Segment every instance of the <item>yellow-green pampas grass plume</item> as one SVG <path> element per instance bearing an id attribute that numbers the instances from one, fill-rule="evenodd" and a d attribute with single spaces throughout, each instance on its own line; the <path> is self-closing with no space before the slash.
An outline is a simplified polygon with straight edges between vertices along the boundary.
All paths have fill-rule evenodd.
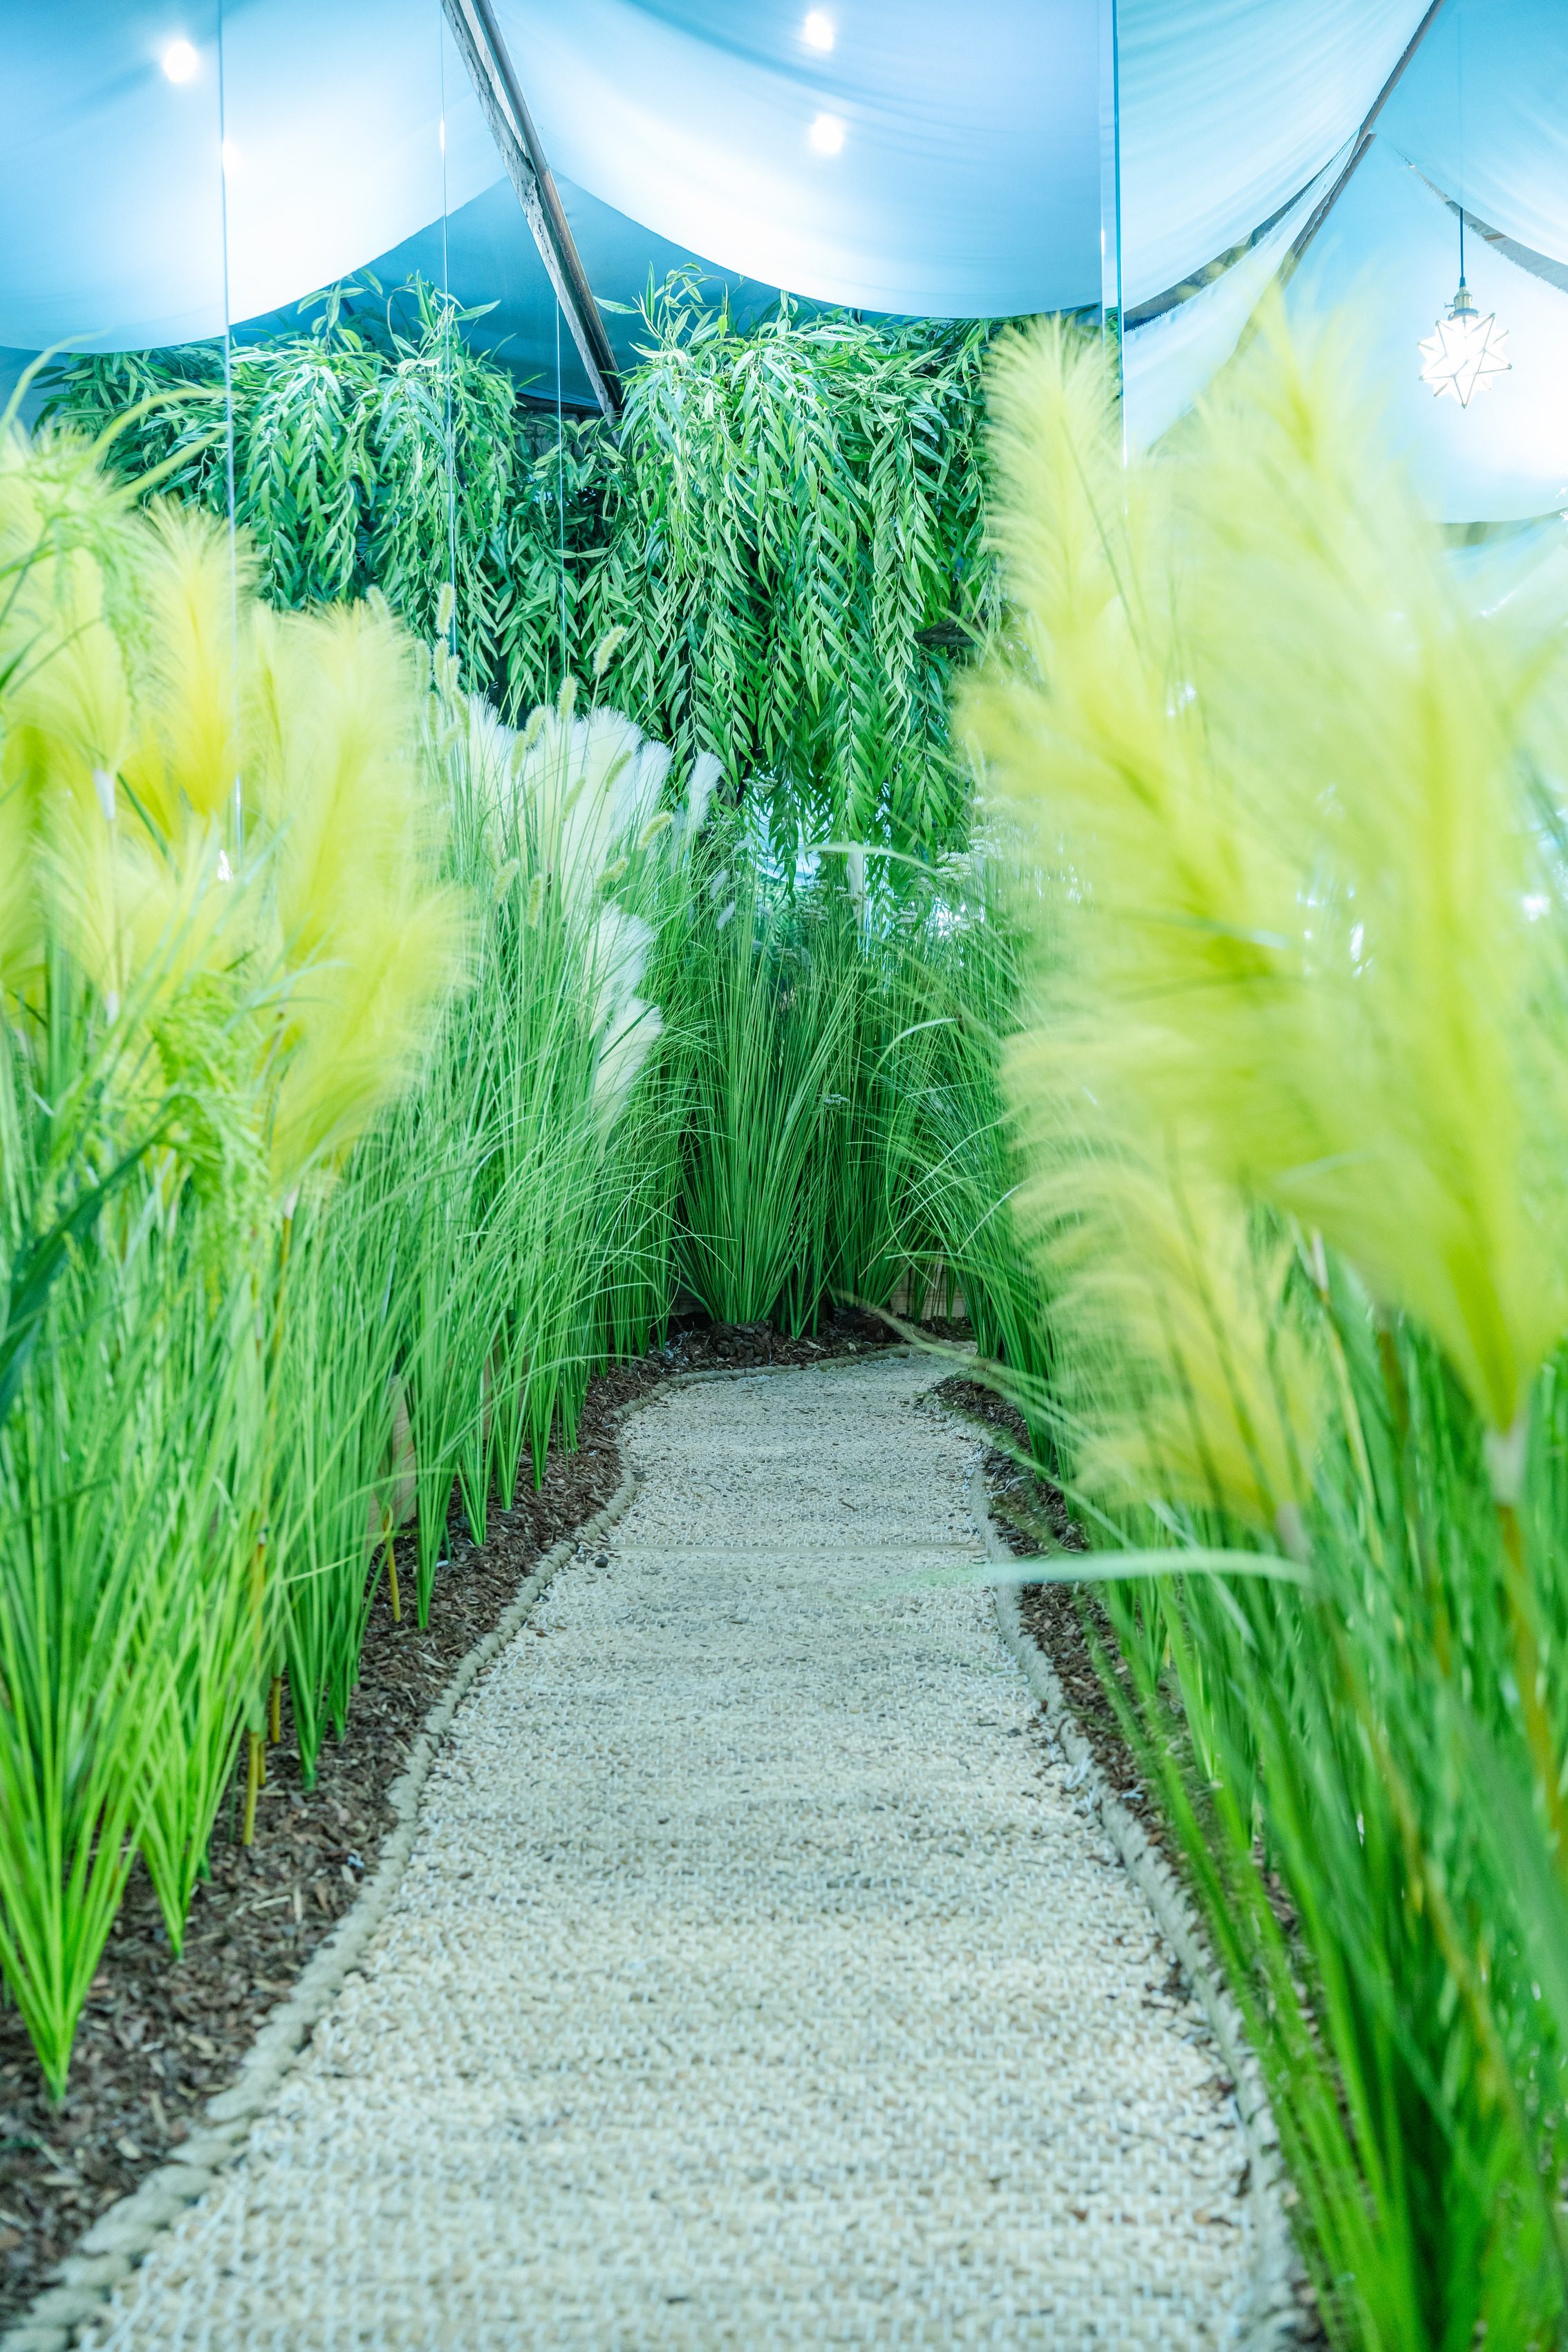
<path id="1" fill-rule="evenodd" d="M 137 570 L 145 650 L 139 687 L 138 732 L 124 761 L 124 780 L 152 824 L 167 836 L 177 831 L 185 810 L 207 819 L 231 810 L 236 822 L 246 753 L 243 725 L 255 604 L 252 554 L 243 534 L 232 537 L 217 520 L 192 508 L 165 503 L 149 511 L 139 544 Z"/>
<path id="2" fill-rule="evenodd" d="M 1542 1359 L 1568 1326 L 1568 965 L 1560 883 L 1543 846 L 1531 743 L 1561 706 L 1568 649 L 1469 613 L 1432 530 L 1375 438 L 1334 349 L 1299 356 L 1277 322 L 1212 405 L 1187 466 L 1183 504 L 1206 619 L 1193 637 L 1195 693 L 1216 713 L 1216 748 L 1259 825 L 1280 824 L 1294 871 L 1299 977 L 1288 1019 L 1271 1019 L 1268 1059 L 1222 1034 L 1211 1079 L 1234 1165 L 1351 1256 L 1375 1294 L 1413 1314 L 1436 1335 L 1493 1431 L 1515 1425 Z"/>
<path id="3" fill-rule="evenodd" d="M 9 567 L 9 593 L 0 599 L 0 777 L 14 830 L 26 814 L 37 945 L 52 927 L 80 958 L 111 1005 L 120 1003 L 182 904 L 190 919 L 189 937 L 164 975 L 166 988 L 204 959 L 221 911 L 215 902 L 196 914 L 197 880 L 209 866 L 212 822 L 225 811 L 237 855 L 240 685 L 248 602 L 227 536 L 212 519 L 182 510 L 141 511 L 101 478 L 92 448 L 64 435 L 29 439 L 14 428 L 0 446 L 0 564 Z"/>
<path id="4" fill-rule="evenodd" d="M 1014 341 L 996 379 L 1001 540 L 1017 614 L 1018 656 L 970 695 L 967 724 L 1063 883 L 1053 902 L 1061 1049 L 1139 1111 L 1154 1138 L 1180 1130 L 1185 1163 L 1310 1223 L 1355 1264 L 1375 1297 L 1418 1318 L 1438 1339 L 1492 1431 L 1513 1428 L 1543 1354 L 1568 1326 L 1568 1058 L 1561 1049 L 1568 991 L 1555 883 L 1532 826 L 1526 749 L 1562 695 L 1562 653 L 1470 617 L 1445 575 L 1440 545 L 1383 451 L 1340 341 L 1301 355 L 1273 319 L 1176 449 L 1118 473 L 1098 354 L 1061 331 Z"/>
<path id="5" fill-rule="evenodd" d="M 280 1182 L 289 1187 L 310 1160 L 340 1154 L 411 1076 L 465 951 L 460 895 L 438 880 L 441 827 L 438 803 L 419 751 L 424 656 L 385 611 L 366 604 L 308 616 L 257 616 L 256 737 L 251 770 L 256 803 L 276 843 L 275 899 L 281 946 L 289 971 L 281 1076 L 274 1124 L 274 1152 Z"/>
<path id="6" fill-rule="evenodd" d="M 101 484 L 85 446 L 62 437 L 34 447 L 18 427 L 0 433 L 0 827 L 5 869 L 0 879 L 0 982 L 21 986 L 37 964 L 47 927 L 51 868 L 39 853 L 46 845 L 55 861 L 52 871 L 76 877 L 100 894 L 106 887 L 117 774 L 133 718 L 124 655 L 111 622 L 105 556 L 123 542 L 130 528 L 123 504 Z"/>
<path id="7" fill-rule="evenodd" d="M 209 517 L 174 507 L 141 509 L 105 485 L 85 444 L 11 433 L 0 444 L 0 565 L 11 565 L 0 604 L 0 848 L 10 852 L 0 885 L 0 980 L 24 984 L 52 927 L 95 984 L 112 1024 L 133 1022 L 156 1050 L 138 1066 L 176 1080 L 203 1040 L 221 1039 L 235 1066 L 221 1076 L 237 1103 L 247 1055 L 280 1192 L 291 1191 L 308 1163 L 339 1156 L 412 1075 L 463 951 L 460 906 L 438 876 L 443 828 L 423 749 L 429 656 L 394 624 L 383 602 L 324 614 L 277 617 L 257 603 L 247 551 Z"/>
<path id="8" fill-rule="evenodd" d="M 1186 1180 L 1176 1159 L 1156 1167 L 1103 1143 L 1062 1152 L 1061 1129 L 1025 1202 L 1042 1225 L 1064 1389 L 1088 1434 L 1074 1468 L 1077 1484 L 1113 1503 L 1155 1502 L 1217 1508 L 1300 1551 L 1301 1509 L 1309 1496 L 1325 1409 L 1323 1368 L 1288 1302 L 1294 1253 L 1285 1240 L 1260 1236 L 1239 1198 L 1199 1176 Z"/>

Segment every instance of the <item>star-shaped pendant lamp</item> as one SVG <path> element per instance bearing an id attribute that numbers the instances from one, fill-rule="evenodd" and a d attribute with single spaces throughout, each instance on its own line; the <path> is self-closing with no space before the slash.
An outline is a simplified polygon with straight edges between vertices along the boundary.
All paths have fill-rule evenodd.
<path id="1" fill-rule="evenodd" d="M 1509 331 L 1497 326 L 1495 313 L 1479 315 L 1462 275 L 1458 290 L 1447 312 L 1437 320 L 1434 334 L 1417 344 L 1425 361 L 1421 379 L 1432 385 L 1436 397 L 1452 394 L 1464 408 L 1476 392 L 1498 373 L 1510 371 L 1512 363 L 1502 353 Z"/>

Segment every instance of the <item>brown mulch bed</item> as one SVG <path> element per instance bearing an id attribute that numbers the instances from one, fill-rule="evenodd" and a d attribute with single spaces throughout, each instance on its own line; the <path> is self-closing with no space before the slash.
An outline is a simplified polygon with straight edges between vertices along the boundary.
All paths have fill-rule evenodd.
<path id="1" fill-rule="evenodd" d="M 552 1444 L 542 1486 L 505 1512 L 492 1508 L 486 1544 L 476 1549 L 455 1506 L 428 1628 L 413 1625 L 413 1557 L 402 1574 L 405 1622 L 394 1628 L 384 1591 L 376 1600 L 346 1738 L 324 1745 L 315 1788 L 303 1790 L 285 1706 L 284 1744 L 270 1750 L 254 1846 L 237 1844 L 237 1803 L 225 1801 L 212 1843 L 210 1880 L 198 1886 L 181 1959 L 172 1959 L 157 1902 L 144 1871 L 137 1866 L 81 2019 L 66 2098 L 51 2107 L 16 2011 L 0 2007 L 0 2324 L 16 2317 L 104 2208 L 128 2193 L 199 2123 L 204 2103 L 230 2082 L 262 2021 L 351 1902 L 394 1818 L 385 1796 L 427 1714 L 465 1654 L 496 1624 L 541 1552 L 609 1500 L 622 1479 L 616 1429 L 622 1412 L 672 1373 L 809 1362 L 884 1345 L 891 1335 L 877 1318 L 845 1310 L 823 1324 L 815 1339 L 784 1339 L 767 1326 L 685 1328 L 641 1360 L 592 1381 L 572 1454 Z"/>

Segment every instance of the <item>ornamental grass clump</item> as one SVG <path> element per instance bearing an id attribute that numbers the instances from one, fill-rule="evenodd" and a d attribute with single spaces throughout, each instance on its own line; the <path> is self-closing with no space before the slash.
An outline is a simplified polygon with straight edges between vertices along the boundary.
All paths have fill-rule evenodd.
<path id="1" fill-rule="evenodd" d="M 277 1558 L 301 1401 L 287 1381 L 287 1234 L 302 1185 L 317 1190 L 411 1071 L 462 955 L 459 895 L 437 875 L 440 826 L 421 747 L 420 659 L 383 609 L 306 621 L 263 615 L 238 551 L 202 515 L 136 504 L 104 480 L 94 448 L 62 435 L 30 443 L 7 423 L 0 436 L 0 794 L 18 891 L 5 942 L 7 1416 L 0 1427 L 5 1816 L 0 1857 L 0 1958 L 54 2088 L 62 2086 L 74 2025 L 135 1849 L 144 1855 L 176 1950 L 241 1727 L 249 1724 L 256 1788 L 267 1690 L 278 1659 L 289 1563 Z"/>
<path id="2" fill-rule="evenodd" d="M 852 1049 L 862 960 L 852 908 L 828 892 L 792 900 L 769 884 L 737 844 L 729 861 L 710 875 L 684 980 L 682 1016 L 692 1045 L 690 1126 L 683 1168 L 679 1256 L 684 1279 L 715 1320 L 743 1325 L 775 1317 L 791 1329 L 812 1327 L 827 1284 L 825 1186 L 835 1163 L 840 1113 L 848 1102 L 845 1063 Z"/>
<path id="3" fill-rule="evenodd" d="M 1557 1447 L 1568 1296 L 1568 931 L 1563 923 L 1560 756 L 1568 639 L 1470 617 L 1336 339 L 1298 350 L 1272 317 L 1181 436 L 1124 472 L 1099 349 L 1059 328 L 1012 340 L 996 366 L 1000 542 L 1015 607 L 1012 648 L 967 700 L 967 720 L 1044 873 L 1032 1024 L 1009 1062 L 1032 1169 L 1026 1212 L 1049 1292 L 1060 1456 L 1100 1549 L 1146 1572 L 1103 1587 L 1136 1700 L 1120 1703 L 1170 1808 L 1220 1952 L 1270 2074 L 1313 2280 L 1333 2340 L 1354 2347 L 1545 2346 L 1561 2333 L 1568 2252 L 1561 2211 L 1568 1989 L 1544 1959 L 1568 1925 L 1565 1503 Z"/>
<path id="4" fill-rule="evenodd" d="M 663 806 L 671 756 L 613 709 L 578 711 L 574 683 L 516 730 L 460 688 L 455 665 L 441 656 L 432 738 L 455 799 L 453 863 L 479 914 L 472 986 L 445 1028 L 430 1066 L 389 1128 L 384 1148 L 401 1180 L 410 1234 L 398 1311 L 419 1497 L 417 1608 L 427 1612 L 444 1540 L 447 1499 L 456 1477 L 470 1529 L 482 1536 L 490 1495 L 510 1505 L 525 1455 L 538 1478 L 553 1430 L 571 1443 L 589 1377 L 608 1353 L 640 1352 L 671 1307 L 670 1229 L 683 1109 L 680 1049 L 666 1041 L 659 999 L 680 948 L 691 888 L 690 847 L 705 815 L 712 768 L 696 762 L 677 811 Z"/>

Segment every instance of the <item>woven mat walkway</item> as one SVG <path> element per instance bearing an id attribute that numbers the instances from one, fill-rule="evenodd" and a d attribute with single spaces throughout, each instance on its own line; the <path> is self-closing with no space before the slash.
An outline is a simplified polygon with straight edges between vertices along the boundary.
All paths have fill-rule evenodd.
<path id="1" fill-rule="evenodd" d="M 236 2166 L 169 2233 L 81 2342 L 122 2352 L 580 2347 L 846 2345 L 1217 2346 L 1229 2341 L 1246 2276 L 1241 2143 L 1197 2014 L 1176 1993 L 1147 1913 L 1054 1763 L 983 1593 L 967 1587 L 896 1590 L 916 1571 L 979 1553 L 965 1500 L 973 1442 L 922 1397 L 930 1366 L 886 1359 L 668 1391 L 631 1425 L 640 1493 L 602 1555 L 570 1567 L 462 1711 L 426 1790 L 421 1837 L 388 1921 Z"/>

